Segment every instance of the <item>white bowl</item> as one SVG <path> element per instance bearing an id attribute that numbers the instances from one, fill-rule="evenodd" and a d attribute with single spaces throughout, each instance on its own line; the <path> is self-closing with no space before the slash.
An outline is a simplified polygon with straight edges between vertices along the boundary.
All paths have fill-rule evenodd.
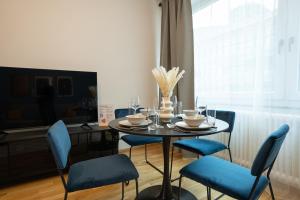
<path id="1" fill-rule="evenodd" d="M 128 121 L 133 125 L 138 125 L 144 122 L 146 118 L 147 117 L 142 114 L 141 113 L 134 115 L 130 115 L 126 116 Z"/>
<path id="2" fill-rule="evenodd" d="M 198 111 L 196 110 L 183 110 L 183 113 L 187 116 L 194 116 L 198 114 Z"/>
<path id="3" fill-rule="evenodd" d="M 204 122 L 206 118 L 205 117 L 204 115 L 197 115 L 193 116 L 184 116 L 183 119 L 188 126 L 192 127 L 196 127 L 200 126 L 200 124 Z"/>

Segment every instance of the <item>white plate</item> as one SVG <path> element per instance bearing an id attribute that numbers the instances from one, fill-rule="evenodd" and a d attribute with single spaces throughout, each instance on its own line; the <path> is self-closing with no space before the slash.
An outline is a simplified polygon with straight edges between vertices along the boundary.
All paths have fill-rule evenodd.
<path id="1" fill-rule="evenodd" d="M 175 125 L 181 128 L 189 130 L 203 130 L 208 129 L 212 127 L 214 127 L 204 122 L 199 125 L 201 126 L 195 127 L 191 127 L 187 125 L 184 121 L 178 121 L 180 122 L 176 122 Z"/>
<path id="2" fill-rule="evenodd" d="M 123 120 L 118 122 L 119 124 L 120 125 L 126 127 L 140 127 L 147 126 L 153 122 L 149 119 L 147 121 L 146 119 L 143 123 L 136 125 L 131 124 L 128 120 Z"/>

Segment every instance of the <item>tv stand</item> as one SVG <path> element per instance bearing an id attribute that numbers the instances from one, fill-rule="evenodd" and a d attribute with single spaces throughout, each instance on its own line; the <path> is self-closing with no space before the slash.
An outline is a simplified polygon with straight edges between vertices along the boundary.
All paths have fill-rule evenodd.
<path id="1" fill-rule="evenodd" d="M 12 184 L 39 178 L 51 175 L 57 175 L 57 169 L 55 164 L 53 155 L 49 146 L 47 138 L 47 130 L 25 130 L 22 132 L 7 133 L 6 135 L 0 136 L 0 186 L 5 185 Z M 68 129 L 72 145 L 70 155 L 70 163 L 75 163 L 79 161 L 110 155 L 118 153 L 118 145 L 119 137 L 118 132 L 114 131 L 107 127 L 100 127 L 97 125 L 89 125 L 92 129 L 87 129 L 79 127 L 68 127 Z"/>
<path id="2" fill-rule="evenodd" d="M 85 130 L 92 130 L 93 128 L 87 123 L 83 123 L 80 127 Z"/>

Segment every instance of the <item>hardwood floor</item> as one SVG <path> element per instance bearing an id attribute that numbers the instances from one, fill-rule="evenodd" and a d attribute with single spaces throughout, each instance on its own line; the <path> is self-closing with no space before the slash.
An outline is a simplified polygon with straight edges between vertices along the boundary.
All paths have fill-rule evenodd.
<path id="1" fill-rule="evenodd" d="M 63 200 L 64 194 L 63 186 L 58 175 L 56 176 L 47 178 L 0 189 L 0 199 L 4 200 Z M 140 175 L 139 182 L 139 187 L 140 191 L 145 188 L 154 185 L 161 184 L 162 178 L 161 174 L 160 174 L 144 162 L 144 147 L 133 148 L 132 155 L 133 161 L 138 170 Z M 91 189 L 69 193 L 68 199 L 73 200 L 117 200 L 121 199 L 121 184 L 113 184 L 115 185 L 106 186 L 94 189 Z M 206 199 L 206 188 L 203 186 L 197 183 L 187 179 L 183 179 L 182 186 L 192 192 L 199 200 Z M 149 145 L 149 155 L 148 157 L 151 162 L 162 169 L 162 150 L 160 145 L 154 144 L 156 145 Z M 180 153 L 175 152 L 173 176 L 177 175 L 180 168 L 191 161 L 193 159 L 183 159 Z M 128 186 L 125 187 L 125 200 L 135 200 L 135 185 L 132 181 Z M 271 199 L 269 193 L 264 192 L 260 199 L 263 200 L 267 200 Z M 219 193 L 213 191 L 213 197 L 217 197 Z M 232 198 L 225 196 L 220 199 L 228 200 Z M 178 185 L 178 180 L 172 184 Z M 127 151 L 123 151 L 123 153 L 127 153 Z"/>

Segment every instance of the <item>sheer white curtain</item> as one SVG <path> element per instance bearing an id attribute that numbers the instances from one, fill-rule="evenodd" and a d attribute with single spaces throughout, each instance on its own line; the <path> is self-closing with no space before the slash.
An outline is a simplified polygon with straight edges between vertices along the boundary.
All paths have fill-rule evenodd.
<path id="1" fill-rule="evenodd" d="M 250 166 L 260 145 L 269 133 L 277 128 L 283 123 L 288 123 L 291 128 L 282 150 L 274 167 L 273 174 L 274 179 L 300 188 L 300 96 L 300 25 L 299 21 L 300 15 L 300 0 L 206 0 L 202 1 L 193 1 L 193 9 L 195 64 L 195 96 L 199 97 L 200 101 L 210 107 L 235 111 L 237 115 L 232 140 L 233 157 L 235 161 L 245 165 Z M 217 136 L 224 141 L 224 136 Z"/>

